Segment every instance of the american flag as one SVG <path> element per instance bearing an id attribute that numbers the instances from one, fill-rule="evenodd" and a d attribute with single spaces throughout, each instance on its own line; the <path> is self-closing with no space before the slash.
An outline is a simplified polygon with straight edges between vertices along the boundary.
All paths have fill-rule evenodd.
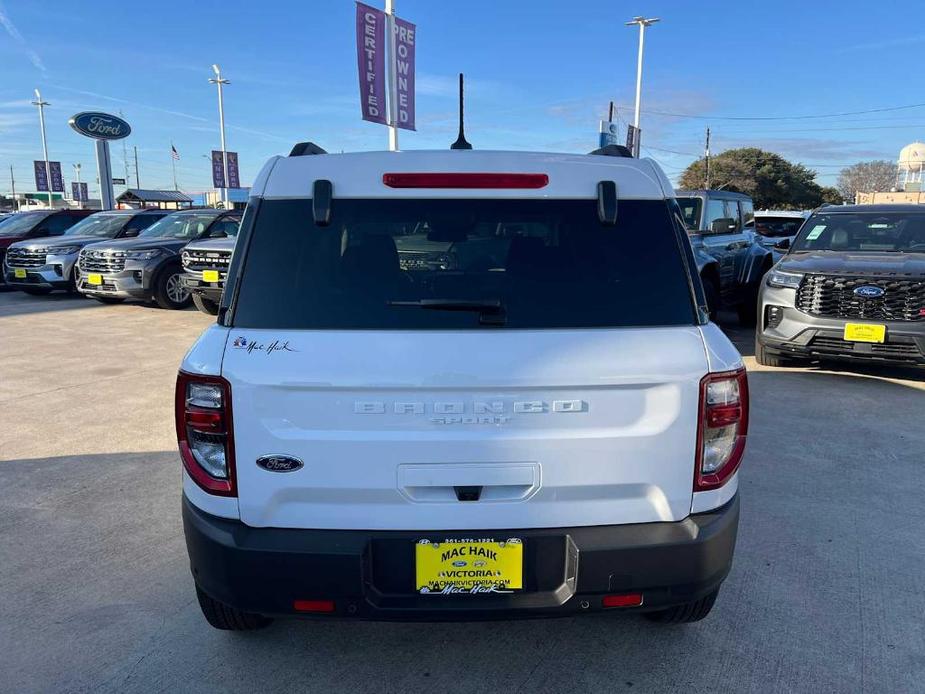
<path id="1" fill-rule="evenodd" d="M 174 160 L 179 160 L 180 156 L 174 145 L 172 143 L 171 148 L 171 155 Z"/>

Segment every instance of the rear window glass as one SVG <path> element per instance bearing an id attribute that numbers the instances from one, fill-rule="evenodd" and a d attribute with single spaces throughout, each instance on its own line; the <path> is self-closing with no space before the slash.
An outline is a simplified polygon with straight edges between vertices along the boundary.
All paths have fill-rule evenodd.
<path id="1" fill-rule="evenodd" d="M 804 221 L 804 217 L 776 216 L 761 215 L 755 218 L 755 226 L 756 230 L 760 235 L 768 237 L 787 237 L 795 235 Z"/>
<path id="2" fill-rule="evenodd" d="M 689 198 L 679 197 L 677 201 L 680 207 L 683 220 L 685 225 L 688 230 L 699 230 L 702 205 L 702 199 L 694 197 Z"/>
<path id="3" fill-rule="evenodd" d="M 580 328 L 693 324 L 695 317 L 689 285 L 666 201 L 620 201 L 617 227 L 600 225 L 595 200 L 363 200 L 334 198 L 331 225 L 319 228 L 313 221 L 311 200 L 266 200 L 260 204 L 244 266 L 232 324 L 239 327 L 291 329 L 383 329 Z"/>

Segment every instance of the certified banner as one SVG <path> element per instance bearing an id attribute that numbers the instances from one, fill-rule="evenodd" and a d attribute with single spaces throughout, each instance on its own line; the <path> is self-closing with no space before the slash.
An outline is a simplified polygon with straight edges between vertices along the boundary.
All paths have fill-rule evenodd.
<path id="1" fill-rule="evenodd" d="M 356 27 L 357 57 L 362 119 L 382 124 L 387 124 L 386 107 L 386 70 L 385 66 L 386 44 L 386 16 L 384 12 L 359 2 L 356 2 Z"/>
<path id="2" fill-rule="evenodd" d="M 229 188 L 236 189 L 241 187 L 240 183 L 238 163 L 238 153 L 227 151 L 226 155 L 228 167 L 228 176 Z"/>
<path id="3" fill-rule="evenodd" d="M 225 188 L 224 164 L 222 152 L 214 149 L 211 153 L 212 166 L 213 184 L 214 188 Z"/>
<path id="4" fill-rule="evenodd" d="M 396 80 L 395 91 L 396 105 L 394 109 L 396 121 L 395 125 L 399 128 L 410 130 L 415 130 L 415 57 L 416 29 L 415 25 L 396 17 L 394 21 L 395 29 L 395 76 Z"/>
<path id="5" fill-rule="evenodd" d="M 48 192 L 49 190 L 48 172 L 44 161 L 34 161 L 34 174 L 36 186 L 36 190 L 40 192 Z"/>
<path id="6" fill-rule="evenodd" d="M 61 163 L 57 161 L 50 161 L 49 164 L 51 179 L 51 188 L 53 192 L 64 192 L 65 190 L 61 166 Z"/>

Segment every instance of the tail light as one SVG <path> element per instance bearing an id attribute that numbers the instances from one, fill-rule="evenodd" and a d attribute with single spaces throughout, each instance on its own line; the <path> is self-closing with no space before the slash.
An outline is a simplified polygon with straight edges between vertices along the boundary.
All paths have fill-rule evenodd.
<path id="1" fill-rule="evenodd" d="M 178 443 L 184 467 L 193 481 L 208 493 L 223 496 L 236 496 L 231 400 L 230 384 L 222 377 L 194 375 L 182 371 L 178 374 L 175 397 L 175 414 Z"/>
<path id="2" fill-rule="evenodd" d="M 701 380 L 700 407 L 694 491 L 703 491 L 719 488 L 735 473 L 742 459 L 746 441 L 748 422 L 748 388 L 746 372 L 743 367 L 737 371 L 709 374 Z"/>

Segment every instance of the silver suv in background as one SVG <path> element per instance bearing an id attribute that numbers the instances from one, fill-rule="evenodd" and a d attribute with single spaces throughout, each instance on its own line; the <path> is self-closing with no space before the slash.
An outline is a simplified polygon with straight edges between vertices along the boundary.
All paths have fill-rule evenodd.
<path id="1" fill-rule="evenodd" d="M 229 226 L 226 230 L 227 236 L 222 238 L 209 238 L 189 243 L 182 251 L 181 256 L 184 273 L 183 284 L 191 294 L 193 303 L 201 312 L 211 315 L 217 315 L 226 277 L 237 238 L 238 228 Z"/>
<path id="2" fill-rule="evenodd" d="M 14 287 L 32 294 L 46 294 L 56 289 L 72 291 L 76 289 L 77 277 L 77 262 L 79 251 L 86 246 L 107 239 L 130 238 L 138 236 L 140 232 L 170 212 L 163 210 L 141 210 L 134 209 L 100 212 L 87 217 L 69 228 L 63 235 L 37 238 L 13 243 L 7 251 L 5 273 L 8 282 Z"/>
<path id="3" fill-rule="evenodd" d="M 89 245 L 80 252 L 78 291 L 104 303 L 120 302 L 127 299 L 153 300 L 160 308 L 179 309 L 190 305 L 189 291 L 183 286 L 180 250 L 191 241 L 210 237 L 217 238 L 226 236 L 228 232 L 236 232 L 242 213 L 235 211 L 203 209 L 175 212 L 163 218 L 142 232 L 137 238 L 117 240 Z"/>
<path id="4" fill-rule="evenodd" d="M 689 237 L 710 310 L 714 318 L 719 308 L 726 307 L 736 311 L 742 323 L 751 325 L 755 323 L 757 295 L 761 279 L 773 264 L 772 252 L 756 241 L 754 213 L 752 199 L 743 194 L 720 190 L 676 191 L 676 197 Z"/>

